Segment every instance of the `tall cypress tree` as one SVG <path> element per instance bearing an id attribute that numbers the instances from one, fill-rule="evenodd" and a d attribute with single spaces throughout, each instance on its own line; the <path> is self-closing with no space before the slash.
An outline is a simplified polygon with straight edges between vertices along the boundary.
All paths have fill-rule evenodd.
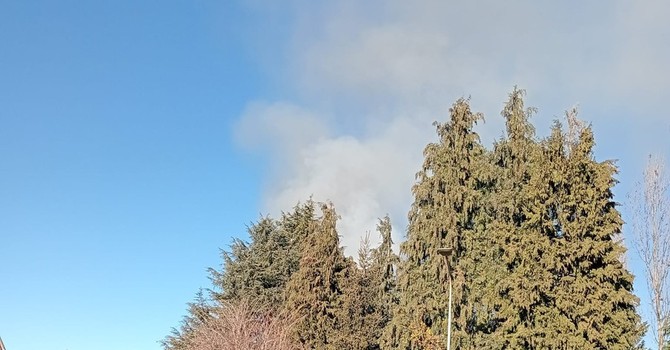
<path id="1" fill-rule="evenodd" d="M 621 232 L 621 218 L 612 199 L 611 187 L 617 182 L 613 179 L 616 169 L 610 162 L 596 163 L 592 157 L 593 136 L 589 127 L 580 131 L 578 141 L 572 141 L 565 136 L 558 123 L 553 127 L 551 136 L 541 143 L 533 140 L 532 126 L 527 122 L 529 111 L 523 109 L 522 91 L 514 90 L 503 113 L 507 120 L 508 137 L 496 145 L 494 152 L 500 180 L 495 184 L 496 191 L 491 232 L 499 239 L 505 269 L 502 278 L 496 283 L 500 306 L 498 325 L 489 337 L 493 348 L 554 349 L 629 349 L 637 346 L 642 329 L 635 308 L 638 299 L 632 294 L 632 277 L 619 260 L 624 248 L 612 238 Z"/>
<path id="2" fill-rule="evenodd" d="M 454 310 L 455 318 L 459 319 L 463 303 L 466 274 L 462 267 L 467 255 L 466 247 L 473 245 L 470 241 L 475 226 L 478 209 L 478 180 L 475 175 L 484 150 L 473 127 L 483 116 L 472 112 L 468 100 L 460 99 L 450 108 L 450 120 L 445 123 L 435 123 L 440 142 L 429 144 L 424 151 L 424 163 L 417 175 L 417 183 L 413 186 L 414 202 L 410 211 L 407 240 L 401 244 L 402 263 L 399 277 L 400 299 L 391 327 L 395 334 L 395 347 L 406 349 L 441 348 L 446 342 L 448 301 L 446 297 L 446 263 L 436 250 L 441 247 L 450 247 L 454 249 L 452 259 L 454 286 Z"/>
<path id="3" fill-rule="evenodd" d="M 373 336 L 377 339 L 379 347 L 383 349 L 392 348 L 394 336 L 394 331 L 391 324 L 393 313 L 398 304 L 399 293 L 398 292 L 397 268 L 400 261 L 398 255 L 393 251 L 392 228 L 389 216 L 388 215 L 378 221 L 377 230 L 381 237 L 381 242 L 379 246 L 372 251 L 372 259 L 371 272 L 373 280 L 372 288 L 375 294 L 375 305 L 378 318 L 378 325 Z"/>
<path id="4" fill-rule="evenodd" d="M 501 258 L 503 270 L 497 281 L 498 304 L 497 321 L 490 340 L 497 347 L 506 347 L 530 349 L 538 346 L 537 342 L 545 337 L 544 330 L 541 324 L 546 301 L 546 292 L 550 290 L 552 277 L 546 266 L 547 261 L 551 261 L 551 250 L 549 238 L 543 230 L 543 218 L 547 196 L 542 190 L 544 178 L 541 148 L 535 138 L 534 128 L 529 120 L 535 109 L 525 108 L 523 99 L 524 91 L 515 88 L 503 110 L 502 114 L 506 122 L 507 137 L 496 144 L 493 153 L 498 180 L 495 185 L 495 194 L 493 198 L 493 220 L 489 234 L 495 236 L 502 253 Z"/>
<path id="5" fill-rule="evenodd" d="M 337 215 L 332 205 L 322 205 L 322 216 L 313 234 L 309 235 L 303 243 L 303 252 L 298 269 L 289 282 L 285 307 L 289 310 L 295 310 L 302 316 L 295 328 L 295 337 L 305 347 L 311 349 L 334 349 L 353 348 L 345 330 L 351 329 L 349 310 L 345 304 L 345 297 L 350 281 L 354 279 L 355 269 L 353 260 L 346 258 L 339 244 L 339 237 L 336 229 Z"/>
<path id="6" fill-rule="evenodd" d="M 361 243 L 358 254 L 358 267 L 352 277 L 345 281 L 343 297 L 344 326 L 341 332 L 347 335 L 349 348 L 356 349 L 376 350 L 380 348 L 380 337 L 384 327 L 383 308 L 383 298 L 388 294 L 380 292 L 382 281 L 382 270 L 375 256 L 376 250 L 370 248 L 369 236 L 367 233 Z"/>
<path id="7" fill-rule="evenodd" d="M 370 250 L 368 235 L 362 242 L 359 252 L 359 267 L 353 281 L 348 282 L 345 292 L 345 307 L 348 313 L 348 338 L 352 341 L 349 348 L 356 349 L 365 349 L 372 350 L 389 347 L 387 342 L 391 337 L 384 337 L 384 332 L 391 319 L 392 311 L 397 304 L 397 277 L 395 272 L 399 259 L 393 251 L 390 220 L 388 216 L 379 220 L 377 230 L 381 237 L 381 244 L 376 248 Z"/>
<path id="8" fill-rule="evenodd" d="M 542 150 L 536 169 L 537 174 L 530 183 L 530 187 L 534 192 L 538 201 L 534 206 L 535 210 L 533 214 L 539 234 L 543 237 L 543 242 L 549 242 L 548 249 L 542 250 L 542 256 L 537 259 L 544 272 L 551 275 L 551 285 L 542 289 L 541 293 L 542 303 L 534 307 L 534 331 L 536 335 L 531 342 L 533 348 L 540 349 L 565 349 L 565 337 L 570 331 L 566 316 L 556 305 L 557 270 L 564 260 L 560 253 L 562 232 L 558 220 L 560 204 L 563 197 L 562 189 L 568 180 L 566 172 L 566 139 L 559 122 L 555 122 L 552 128 L 551 135 L 539 144 Z"/>
<path id="9" fill-rule="evenodd" d="M 582 129 L 576 144 L 572 145 L 565 167 L 566 180 L 561 187 L 562 194 L 556 208 L 557 214 L 555 244 L 557 248 L 557 263 L 554 271 L 556 307 L 567 319 L 563 324 L 567 326 L 562 346 L 569 348 L 592 349 L 631 349 L 637 345 L 644 330 L 636 310 L 638 299 L 632 292 L 633 278 L 619 259 L 626 249 L 615 238 L 621 231 L 623 221 L 613 199 L 612 188 L 617 182 L 613 176 L 618 172 L 612 161 L 596 162 L 593 157 L 594 138 L 591 127 Z"/>
<path id="10" fill-rule="evenodd" d="M 380 331 L 380 318 L 377 295 L 375 288 L 375 279 L 373 255 L 370 247 L 369 236 L 367 233 L 361 243 L 358 254 L 358 267 L 353 274 L 344 287 L 343 302 L 346 326 L 342 331 L 348 335 L 350 348 L 355 349 L 379 349 L 377 333 Z"/>

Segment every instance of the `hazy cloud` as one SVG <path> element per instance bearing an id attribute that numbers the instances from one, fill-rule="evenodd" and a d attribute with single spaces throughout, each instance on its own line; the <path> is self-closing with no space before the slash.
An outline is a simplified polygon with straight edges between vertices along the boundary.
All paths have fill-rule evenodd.
<path id="1" fill-rule="evenodd" d="M 240 120 L 238 138 L 247 145 L 258 146 L 273 156 L 275 173 L 269 180 L 265 198 L 265 210 L 276 213 L 313 194 L 317 200 L 332 200 L 342 216 L 340 227 L 347 253 L 354 254 L 362 233 L 373 230 L 376 218 L 391 213 L 397 237 L 404 232 L 407 211 L 411 202 L 410 188 L 422 158 L 421 149 L 434 138 L 431 121 L 446 119 L 448 108 L 456 98 L 472 95 L 473 109 L 485 112 L 488 123 L 478 129 L 487 143 L 501 135 L 503 129 L 499 111 L 513 85 L 528 89 L 531 103 L 541 107 L 538 125 L 540 131 L 572 104 L 581 102 L 586 111 L 582 116 L 593 122 L 597 133 L 604 130 L 623 137 L 627 133 L 664 140 L 657 147 L 668 147 L 668 137 L 663 137 L 663 127 L 669 130 L 668 117 L 661 103 L 670 90 L 670 77 L 664 63 L 670 60 L 670 50 L 667 45 L 669 4 L 662 1 L 612 1 L 605 5 L 586 2 L 485 1 L 471 2 L 439 1 L 410 2 L 394 0 L 365 2 L 345 1 L 324 4 L 297 0 L 289 7 L 294 23 L 271 75 L 283 90 L 286 101 L 275 103 L 252 102 Z M 650 145 L 644 144 L 633 151 L 612 147 L 614 153 L 633 156 L 649 151 Z M 644 123 L 630 123 L 631 112 Z"/>
<path id="2" fill-rule="evenodd" d="M 285 102 L 274 103 L 254 102 L 249 104 L 236 127 L 235 136 L 238 144 L 250 149 L 271 149 L 275 156 L 294 158 L 301 149 L 314 143 L 326 137 L 329 131 L 324 118 L 300 106 Z"/>

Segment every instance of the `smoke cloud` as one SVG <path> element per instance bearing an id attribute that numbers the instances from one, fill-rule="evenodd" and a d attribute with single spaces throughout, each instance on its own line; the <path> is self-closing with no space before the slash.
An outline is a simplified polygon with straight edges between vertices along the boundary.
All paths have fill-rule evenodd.
<path id="1" fill-rule="evenodd" d="M 417 2 L 393 1 L 344 1 L 327 4 L 296 1 L 284 9 L 292 23 L 285 37 L 259 37 L 278 49 L 276 61 L 262 56 L 269 79 L 282 92 L 251 101 L 239 121 L 235 134 L 241 145 L 269 155 L 272 163 L 263 201 L 265 211 L 276 214 L 311 196 L 318 201 L 332 200 L 342 217 L 339 227 L 346 253 L 354 256 L 362 235 L 375 230 L 376 219 L 390 213 L 396 241 L 401 241 L 406 225 L 406 215 L 412 200 L 410 190 L 422 160 L 422 147 L 435 139 L 432 122 L 446 120 L 449 106 L 458 98 L 472 96 L 473 110 L 485 112 L 487 123 L 477 129 L 486 145 L 502 134 L 504 124 L 498 113 L 514 84 L 528 90 L 531 104 L 541 106 L 543 118 L 535 120 L 539 130 L 546 129 L 553 119 L 578 101 L 582 103 L 585 118 L 594 123 L 595 130 L 621 137 L 628 133 L 649 139 L 666 140 L 661 144 L 644 143 L 628 149 L 610 145 L 619 158 L 636 157 L 655 147 L 668 147 L 670 126 L 661 104 L 670 89 L 670 77 L 664 63 L 670 60 L 670 47 L 664 43 L 669 34 L 665 19 L 670 13 L 670 4 L 662 1 L 614 1 L 605 6 L 583 2 L 548 3 L 532 1 L 499 2 L 427 1 Z M 278 8 L 263 12 L 264 3 L 256 1 L 250 7 L 272 17 Z M 631 114 L 646 122 L 630 123 Z"/>

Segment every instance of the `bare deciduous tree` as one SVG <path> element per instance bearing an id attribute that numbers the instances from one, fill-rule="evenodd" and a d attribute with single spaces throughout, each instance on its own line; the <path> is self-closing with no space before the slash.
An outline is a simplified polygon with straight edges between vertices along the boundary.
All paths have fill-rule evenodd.
<path id="1" fill-rule="evenodd" d="M 665 164 L 661 157 L 650 156 L 643 176 L 643 180 L 637 184 L 631 195 L 633 214 L 632 227 L 635 247 L 644 265 L 647 285 L 650 295 L 653 315 L 652 328 L 659 350 L 663 349 L 666 342 L 668 328 L 670 324 L 670 187 L 670 179 L 666 171 Z"/>
<path id="2" fill-rule="evenodd" d="M 574 106 L 569 110 L 565 112 L 566 119 L 568 128 L 568 132 L 566 136 L 566 148 L 570 153 L 574 146 L 578 143 L 579 137 L 583 131 L 588 125 L 583 121 L 578 118 L 578 106 Z"/>
<path id="3" fill-rule="evenodd" d="M 259 311 L 263 309 L 245 301 L 230 303 L 225 303 L 212 309 L 211 317 L 185 339 L 185 348 L 189 350 L 286 350 L 301 349 L 292 339 L 292 327 L 295 322 L 296 318 L 289 315 L 275 315 Z"/>

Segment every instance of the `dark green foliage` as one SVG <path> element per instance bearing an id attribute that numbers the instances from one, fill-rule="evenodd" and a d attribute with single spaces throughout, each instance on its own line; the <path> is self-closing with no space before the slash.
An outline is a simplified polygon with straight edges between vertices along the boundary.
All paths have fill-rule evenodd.
<path id="1" fill-rule="evenodd" d="M 397 307 L 399 300 L 399 295 L 397 283 L 397 270 L 400 260 L 393 250 L 392 230 L 391 225 L 390 218 L 387 216 L 380 220 L 377 229 L 382 238 L 379 246 L 372 251 L 372 258 L 373 262 L 370 269 L 370 275 L 373 282 L 372 287 L 374 294 L 374 302 L 378 319 L 379 329 L 375 330 L 373 337 L 377 340 L 379 348 L 386 349 L 393 347 L 393 339 L 395 339 L 394 329 L 392 323 L 393 312 Z"/>
<path id="2" fill-rule="evenodd" d="M 230 252 L 223 251 L 222 256 L 224 261 L 222 271 L 210 269 L 211 278 L 217 290 L 213 295 L 214 299 L 221 301 L 228 300 L 252 300 L 258 305 L 263 305 L 271 309 L 276 309 L 283 305 L 285 300 L 284 289 L 293 273 L 298 270 L 302 247 L 306 237 L 313 232 L 315 225 L 315 210 L 313 202 L 309 201 L 305 204 L 296 206 L 293 212 L 283 214 L 281 220 L 277 221 L 269 218 L 262 218 L 248 229 L 251 243 L 235 240 L 231 247 Z"/>
<path id="3" fill-rule="evenodd" d="M 250 244 L 238 239 L 235 240 L 231 246 L 230 252 L 222 251 L 223 267 L 222 273 L 210 268 L 211 279 L 219 291 L 214 292 L 214 298 L 219 301 L 230 300 L 237 300 L 250 298 L 259 300 L 262 304 L 277 305 L 280 301 L 278 297 L 282 294 L 283 279 L 289 276 L 282 276 L 279 269 L 275 269 L 274 249 L 278 248 L 279 242 L 274 240 L 280 233 L 274 220 L 267 218 L 263 218 L 247 229 L 251 240 Z"/>
<path id="4" fill-rule="evenodd" d="M 316 225 L 315 206 L 311 200 L 296 206 L 292 212 L 284 213 L 279 221 L 265 217 L 249 227 L 248 231 L 250 243 L 235 239 L 229 251 L 222 251 L 223 265 L 222 270 L 208 269 L 215 289 L 210 292 L 211 306 L 200 291 L 195 303 L 189 304 L 189 310 L 183 321 L 180 331 L 175 330 L 162 342 L 165 349 L 182 350 L 185 339 L 210 316 L 209 308 L 222 306 L 227 302 L 250 302 L 259 307 L 265 308 L 269 312 L 273 312 L 283 307 L 285 303 L 285 288 L 294 272 L 298 270 L 301 253 L 306 237 L 312 234 Z"/>
<path id="5" fill-rule="evenodd" d="M 359 250 L 359 268 L 357 274 L 355 287 L 346 293 L 347 304 L 352 316 L 350 337 L 357 337 L 361 340 L 352 348 L 372 350 L 389 347 L 388 341 L 393 338 L 391 336 L 385 337 L 384 332 L 391 320 L 393 310 L 398 303 L 397 282 L 396 270 L 399 259 L 393 251 L 393 242 L 391 236 L 391 225 L 390 220 L 388 216 L 379 220 L 377 230 L 381 237 L 381 244 L 375 249 L 369 249 L 369 240 L 367 234 Z"/>
<path id="6" fill-rule="evenodd" d="M 482 149 L 472 128 L 480 116 L 470 112 L 468 101 L 460 100 L 452 107 L 449 122 L 436 125 L 440 143 L 429 144 L 424 151 L 425 160 L 413 190 L 415 198 L 411 211 L 407 240 L 400 246 L 404 257 L 400 272 L 400 303 L 387 332 L 396 343 L 388 348 L 423 349 L 446 345 L 447 301 L 444 270 L 446 264 L 435 255 L 437 247 L 454 247 L 451 263 L 454 292 L 452 345 L 456 348 L 490 349 L 631 349 L 638 345 L 643 329 L 635 310 L 638 300 L 632 293 L 632 277 L 620 261 L 624 248 L 612 238 L 621 232 L 621 218 L 611 197 L 616 169 L 610 162 L 597 163 L 592 156 L 593 138 L 589 127 L 571 131 L 578 139 L 568 141 L 557 123 L 548 139 L 540 141 L 536 139 L 530 117 L 535 110 L 524 108 L 523 90 L 514 89 L 502 113 L 506 121 L 506 137 L 497 142 L 491 152 Z"/>
<path id="7" fill-rule="evenodd" d="M 162 346 L 166 349 L 175 350 L 188 350 L 188 339 L 194 335 L 195 331 L 207 321 L 211 316 L 211 305 L 208 304 L 201 289 L 197 294 L 195 300 L 188 304 L 188 312 L 182 321 L 179 329 L 173 328 L 170 335 L 161 341 Z"/>
<path id="8" fill-rule="evenodd" d="M 352 347 L 352 343 L 359 343 L 361 339 L 351 338 L 346 334 L 352 330 L 351 320 L 359 315 L 352 315 L 347 304 L 346 292 L 350 289 L 356 272 L 353 260 L 344 257 L 336 229 L 337 216 L 333 207 L 329 205 L 323 205 L 321 209 L 323 213 L 313 233 L 306 238 L 298 270 L 293 276 L 288 286 L 286 308 L 297 311 L 302 317 L 295 329 L 296 337 L 305 348 L 312 349 L 340 349 L 359 348 L 358 346 Z"/>

